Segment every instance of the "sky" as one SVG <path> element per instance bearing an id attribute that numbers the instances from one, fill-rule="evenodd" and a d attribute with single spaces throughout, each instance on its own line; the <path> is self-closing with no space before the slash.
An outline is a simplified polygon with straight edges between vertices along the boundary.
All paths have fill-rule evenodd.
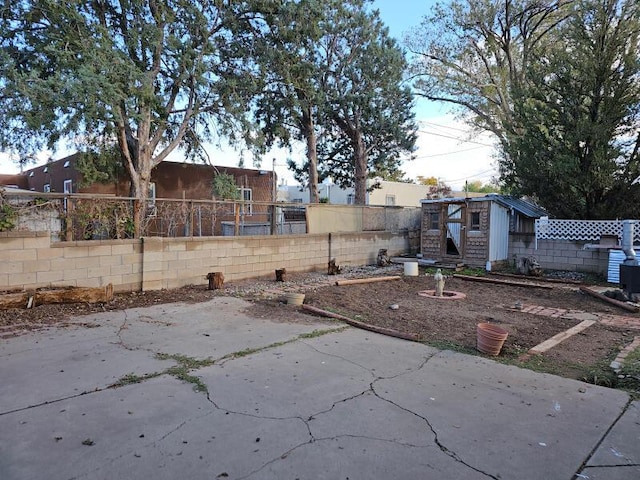
<path id="1" fill-rule="evenodd" d="M 492 157 L 494 140 L 490 135 L 470 136 L 469 130 L 463 122 L 447 111 L 445 106 L 422 99 L 417 99 L 415 111 L 419 129 L 414 160 L 403 162 L 401 169 L 406 173 L 406 177 L 415 180 L 417 176 L 439 178 L 455 190 L 462 190 L 466 181 L 478 181 L 488 183 L 497 173 Z M 390 33 L 401 43 L 404 36 L 412 27 L 418 26 L 422 18 L 427 14 L 435 1 L 431 0 L 374 0 L 373 7 L 379 9 L 381 18 L 389 28 Z M 305 155 L 304 146 L 294 147 L 292 152 L 275 149 L 264 156 L 261 167 L 268 170 L 274 167 L 280 180 L 290 185 L 297 184 L 286 167 L 286 158 L 303 159 Z M 213 164 L 223 166 L 237 166 L 240 153 L 225 145 L 220 149 L 210 145 L 207 150 Z M 7 154 L 0 152 L 0 173 L 16 173 L 19 169 Z M 45 163 L 49 158 L 58 159 L 74 152 L 61 148 L 55 152 L 42 152 L 39 158 L 40 163 Z M 182 156 L 178 151 L 168 158 L 173 161 L 182 161 Z M 253 168 L 251 156 L 246 154 L 244 167 Z"/>

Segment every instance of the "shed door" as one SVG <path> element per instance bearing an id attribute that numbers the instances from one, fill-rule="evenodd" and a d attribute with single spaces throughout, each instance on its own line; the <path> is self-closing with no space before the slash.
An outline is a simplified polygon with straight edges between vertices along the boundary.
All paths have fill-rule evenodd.
<path id="1" fill-rule="evenodd" d="M 464 257 L 465 235 L 465 230 L 463 227 L 466 217 L 466 209 L 464 204 L 447 204 L 444 222 L 443 242 L 442 243 L 443 250 L 442 254 L 447 256 L 460 257 Z"/>

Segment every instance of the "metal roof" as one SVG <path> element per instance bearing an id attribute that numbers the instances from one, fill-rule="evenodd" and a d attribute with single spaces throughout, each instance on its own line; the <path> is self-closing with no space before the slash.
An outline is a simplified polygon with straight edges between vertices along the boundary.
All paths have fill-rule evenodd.
<path id="1" fill-rule="evenodd" d="M 541 207 L 535 204 L 525 200 L 510 196 L 502 195 L 491 195 L 488 197 L 495 197 L 496 200 L 506 206 L 515 210 L 519 213 L 530 218 L 538 218 L 549 214 Z"/>
<path id="2" fill-rule="evenodd" d="M 523 215 L 530 218 L 537 218 L 548 215 L 546 211 L 537 205 L 525 200 L 510 196 L 497 194 L 489 194 L 482 197 L 462 198 L 422 199 L 421 204 L 438 203 L 474 202 L 483 201 L 494 201 L 507 208 L 514 210 Z"/>

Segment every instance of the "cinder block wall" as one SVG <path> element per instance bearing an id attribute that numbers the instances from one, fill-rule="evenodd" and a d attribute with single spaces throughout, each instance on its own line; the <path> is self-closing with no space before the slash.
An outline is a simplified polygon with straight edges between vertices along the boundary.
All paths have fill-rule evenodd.
<path id="1" fill-rule="evenodd" d="M 60 242 L 52 243 L 49 232 L 0 232 L 0 289 L 4 290 L 59 286 L 99 287 L 112 283 L 115 291 L 139 291 L 142 284 L 142 253 L 139 240 L 116 240 L 94 241 Z"/>
<path id="2" fill-rule="evenodd" d="M 336 259 L 338 265 L 375 264 L 378 249 L 387 248 L 389 255 L 398 255 L 411 251 L 415 239 L 406 233 L 371 232 L 281 236 L 213 237 L 181 238 L 145 238 L 141 240 L 120 240 L 86 241 L 51 243 L 49 232 L 1 232 L 0 237 L 0 290 L 25 289 L 56 286 L 98 287 L 112 283 L 115 291 L 136 291 L 178 287 L 190 284 L 204 284 L 206 274 L 215 271 L 223 272 L 227 281 L 270 275 L 278 268 L 286 268 L 291 271 L 325 270 L 330 257 Z"/>
<path id="3" fill-rule="evenodd" d="M 185 285 L 206 283 L 205 279 L 206 273 L 218 271 L 223 273 L 226 281 L 230 281 L 270 275 L 274 276 L 275 269 L 284 268 L 290 271 L 326 270 L 329 258 L 335 258 L 338 265 L 358 265 L 375 263 L 379 248 L 387 248 L 390 255 L 399 255 L 409 250 L 408 233 L 363 232 L 352 233 L 315 234 L 266 237 L 262 236 L 180 238 L 166 238 L 156 237 L 143 239 L 143 290 L 151 290 L 180 287 Z"/>
<path id="4" fill-rule="evenodd" d="M 535 256 L 542 268 L 549 269 L 577 271 L 606 274 L 608 266 L 608 249 L 603 249 L 592 250 L 584 249 L 584 245 L 591 242 L 560 240 L 538 240 L 537 249 L 535 247 L 535 239 L 534 235 L 511 234 L 509 248 L 511 260 L 524 256 Z"/>

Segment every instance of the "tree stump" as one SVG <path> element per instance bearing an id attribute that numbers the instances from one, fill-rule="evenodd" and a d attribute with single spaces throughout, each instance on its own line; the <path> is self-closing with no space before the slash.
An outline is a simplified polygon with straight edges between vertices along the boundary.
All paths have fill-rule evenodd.
<path id="1" fill-rule="evenodd" d="M 284 268 L 280 269 L 276 269 L 275 272 L 276 277 L 276 281 L 281 282 L 287 281 L 286 280 L 286 269 Z"/>
<path id="2" fill-rule="evenodd" d="M 224 276 L 222 272 L 212 272 L 207 274 L 207 278 L 209 282 L 208 288 L 209 290 L 220 289 L 222 288 L 224 281 Z"/>
<path id="3" fill-rule="evenodd" d="M 391 264 L 391 261 L 388 255 L 388 250 L 386 249 L 379 249 L 377 259 L 377 264 L 380 268 L 381 267 L 387 266 Z"/>
<path id="4" fill-rule="evenodd" d="M 341 273 L 341 267 L 336 265 L 336 258 L 332 259 L 328 262 L 328 275 L 335 275 Z"/>

